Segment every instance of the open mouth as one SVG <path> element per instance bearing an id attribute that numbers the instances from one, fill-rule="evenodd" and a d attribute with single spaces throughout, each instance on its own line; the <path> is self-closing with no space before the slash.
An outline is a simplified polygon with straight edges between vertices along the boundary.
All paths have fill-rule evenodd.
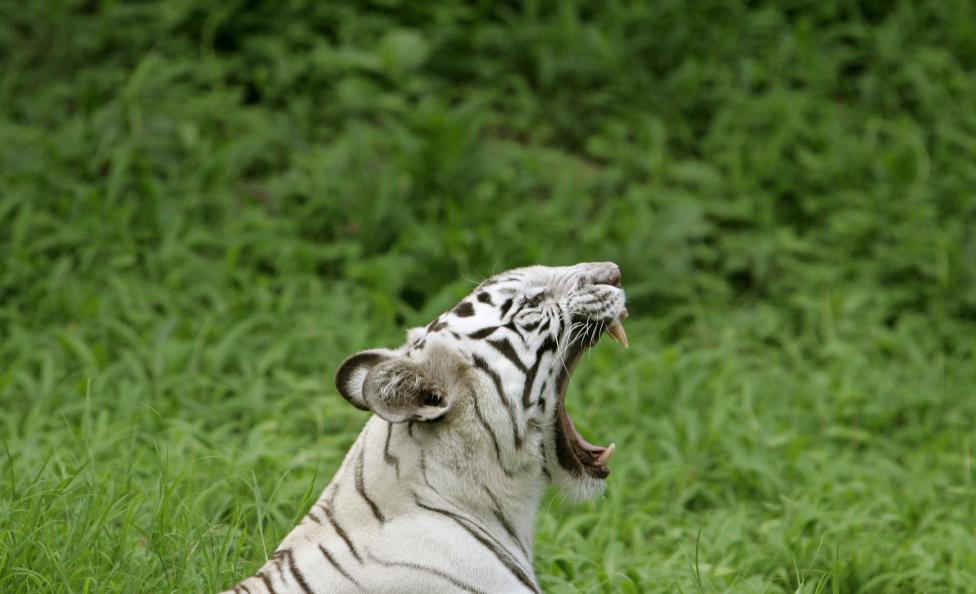
<path id="1" fill-rule="evenodd" d="M 581 477 L 585 475 L 598 479 L 605 479 L 610 472 L 607 466 L 615 451 L 616 445 L 612 443 L 605 447 L 591 444 L 582 437 L 565 408 L 565 396 L 571 376 L 583 353 L 597 343 L 603 334 L 607 334 L 626 348 L 628 343 L 621 321 L 628 316 L 625 308 L 615 317 L 609 319 L 594 321 L 588 324 L 578 338 L 571 343 L 564 366 L 557 385 L 559 395 L 557 408 L 558 420 L 556 424 L 556 448 L 557 458 L 561 466 L 573 474 Z"/>

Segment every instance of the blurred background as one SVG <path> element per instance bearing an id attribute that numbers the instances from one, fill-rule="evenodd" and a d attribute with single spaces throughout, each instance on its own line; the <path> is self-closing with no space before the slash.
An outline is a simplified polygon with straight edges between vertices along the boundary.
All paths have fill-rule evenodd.
<path id="1" fill-rule="evenodd" d="M 0 3 L 0 588 L 5 592 L 213 592 L 257 568 L 327 482 L 366 418 L 336 396 L 330 377 L 343 357 L 365 347 L 399 345 L 406 328 L 428 322 L 484 277 L 514 266 L 612 259 L 622 267 L 629 302 L 631 350 L 601 344 L 580 367 L 567 403 L 583 434 L 619 444 L 606 498 L 577 507 L 553 497 L 540 514 L 535 567 L 546 592 L 976 592 L 976 424 L 976 6 L 973 2 L 739 1 L 473 2 L 33 1 Z"/>

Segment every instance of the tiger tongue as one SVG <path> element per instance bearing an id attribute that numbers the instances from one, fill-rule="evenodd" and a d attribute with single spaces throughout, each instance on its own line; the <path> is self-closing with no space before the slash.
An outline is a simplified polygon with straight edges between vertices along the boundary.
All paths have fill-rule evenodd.
<path id="1" fill-rule="evenodd" d="M 608 448 L 591 444 L 583 438 L 576 428 L 572 419 L 567 412 L 566 417 L 572 437 L 576 445 L 581 449 L 597 457 L 598 461 L 605 457 L 608 461 L 615 448 L 615 444 L 611 444 Z M 606 455 L 607 451 L 611 454 Z"/>

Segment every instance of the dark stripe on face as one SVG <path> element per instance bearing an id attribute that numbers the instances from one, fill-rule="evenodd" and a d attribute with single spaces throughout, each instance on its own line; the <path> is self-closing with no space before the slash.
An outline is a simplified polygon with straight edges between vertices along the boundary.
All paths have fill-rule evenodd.
<path id="1" fill-rule="evenodd" d="M 310 510 L 307 515 L 311 520 L 318 524 L 321 524 L 321 519 L 313 512 L 315 511 Z"/>
<path id="2" fill-rule="evenodd" d="M 513 299 L 509 298 L 501 305 L 500 312 L 500 316 L 502 319 L 511 307 L 513 303 Z"/>
<path id="3" fill-rule="evenodd" d="M 473 361 L 476 367 L 486 373 L 492 380 L 497 393 L 500 399 L 505 406 L 512 424 L 515 447 L 521 449 L 523 442 L 523 438 L 519 431 L 514 409 L 512 404 L 508 399 L 504 392 L 500 376 L 490 367 L 486 361 L 475 355 Z"/>
<path id="4" fill-rule="evenodd" d="M 386 567 L 393 567 L 410 569 L 435 576 L 447 581 L 460 590 L 474 594 L 488 594 L 483 591 L 476 588 L 447 573 L 435 568 L 415 563 L 402 561 L 387 561 L 370 554 L 370 560 Z"/>
<path id="5" fill-rule="evenodd" d="M 290 549 L 285 549 L 284 554 L 287 564 L 287 566 L 294 579 L 305 594 L 314 594 L 304 576 L 295 564 L 293 553 Z"/>
<path id="6" fill-rule="evenodd" d="M 360 589 L 362 589 L 356 580 L 347 572 L 320 543 L 318 547 L 324 556 L 335 569 L 349 581 L 355 585 Z"/>
<path id="7" fill-rule="evenodd" d="M 472 333 L 468 334 L 468 337 L 474 339 L 482 339 L 490 335 L 496 331 L 498 327 L 487 327 L 479 330 Z"/>
<path id="8" fill-rule="evenodd" d="M 459 317 L 469 317 L 474 316 L 475 312 L 474 308 L 471 303 L 466 301 L 462 301 L 452 310 L 455 315 Z"/>
<path id="9" fill-rule="evenodd" d="M 417 505 L 422 508 L 442 515 L 451 519 L 466 531 L 481 544 L 495 555 L 498 560 L 521 582 L 528 588 L 534 592 L 539 593 L 539 590 L 532 580 L 522 569 L 503 549 L 481 535 L 469 526 L 465 520 L 449 511 L 426 505 L 418 500 Z"/>
<path id="10" fill-rule="evenodd" d="M 252 594 L 248 587 L 246 585 L 242 584 L 241 583 L 240 587 L 245 593 L 246 594 Z"/>
<path id="11" fill-rule="evenodd" d="M 359 554 L 345 530 L 340 526 L 335 517 L 333 510 L 329 507 L 324 508 L 328 520 L 335 531 L 346 544 L 354 558 L 362 564 L 362 560 Z"/>
<path id="12" fill-rule="evenodd" d="M 482 302 L 492 306 L 494 305 L 490 295 L 486 292 L 479 292 L 477 296 L 478 301 Z"/>
<path id="13" fill-rule="evenodd" d="M 529 342 L 527 339 L 526 335 L 522 330 L 516 323 L 514 319 L 512 319 L 503 326 L 505 328 L 511 331 L 517 335 L 522 341 L 524 345 L 528 346 Z"/>
<path id="14" fill-rule="evenodd" d="M 488 344 L 497 350 L 517 367 L 521 371 L 525 373 L 527 369 L 520 359 L 518 355 L 515 351 L 512 345 L 508 339 L 501 339 L 499 340 L 487 340 Z"/>
<path id="15" fill-rule="evenodd" d="M 398 479 L 400 475 L 399 470 L 399 460 L 389 452 L 390 441 L 392 432 L 393 424 L 388 422 L 387 425 L 387 432 L 384 447 L 384 461 L 388 464 L 394 466 L 396 475 Z"/>
<path id="16" fill-rule="evenodd" d="M 262 571 L 257 573 L 256 576 L 260 578 L 264 584 L 270 594 L 277 594 L 277 593 L 273 586 L 269 576 Z"/>
<path id="17" fill-rule="evenodd" d="M 557 347 L 555 340 L 551 337 L 547 337 L 546 339 L 536 352 L 536 358 L 532 367 L 528 370 L 524 384 L 522 398 L 522 402 L 523 408 L 529 408 L 530 402 L 531 390 L 540 366 L 542 359 L 546 352 L 551 351 L 555 351 Z"/>
<path id="18" fill-rule="evenodd" d="M 365 444 L 361 449 L 356 472 L 355 481 L 356 490 L 362 498 L 368 505 L 374 516 L 381 524 L 385 522 L 385 517 L 380 511 L 376 504 L 365 492 L 363 469 L 364 465 L 364 460 Z"/>

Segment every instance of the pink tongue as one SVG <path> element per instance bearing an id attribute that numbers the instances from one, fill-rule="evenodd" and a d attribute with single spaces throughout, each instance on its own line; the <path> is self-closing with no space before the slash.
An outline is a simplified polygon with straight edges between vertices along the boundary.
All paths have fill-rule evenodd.
<path id="1" fill-rule="evenodd" d="M 564 412 L 565 416 L 568 421 L 571 432 L 574 439 L 580 447 L 586 451 L 599 455 L 607 449 L 605 447 L 597 446 L 589 443 L 582 437 L 576 428 L 574 423 L 569 414 Z"/>

